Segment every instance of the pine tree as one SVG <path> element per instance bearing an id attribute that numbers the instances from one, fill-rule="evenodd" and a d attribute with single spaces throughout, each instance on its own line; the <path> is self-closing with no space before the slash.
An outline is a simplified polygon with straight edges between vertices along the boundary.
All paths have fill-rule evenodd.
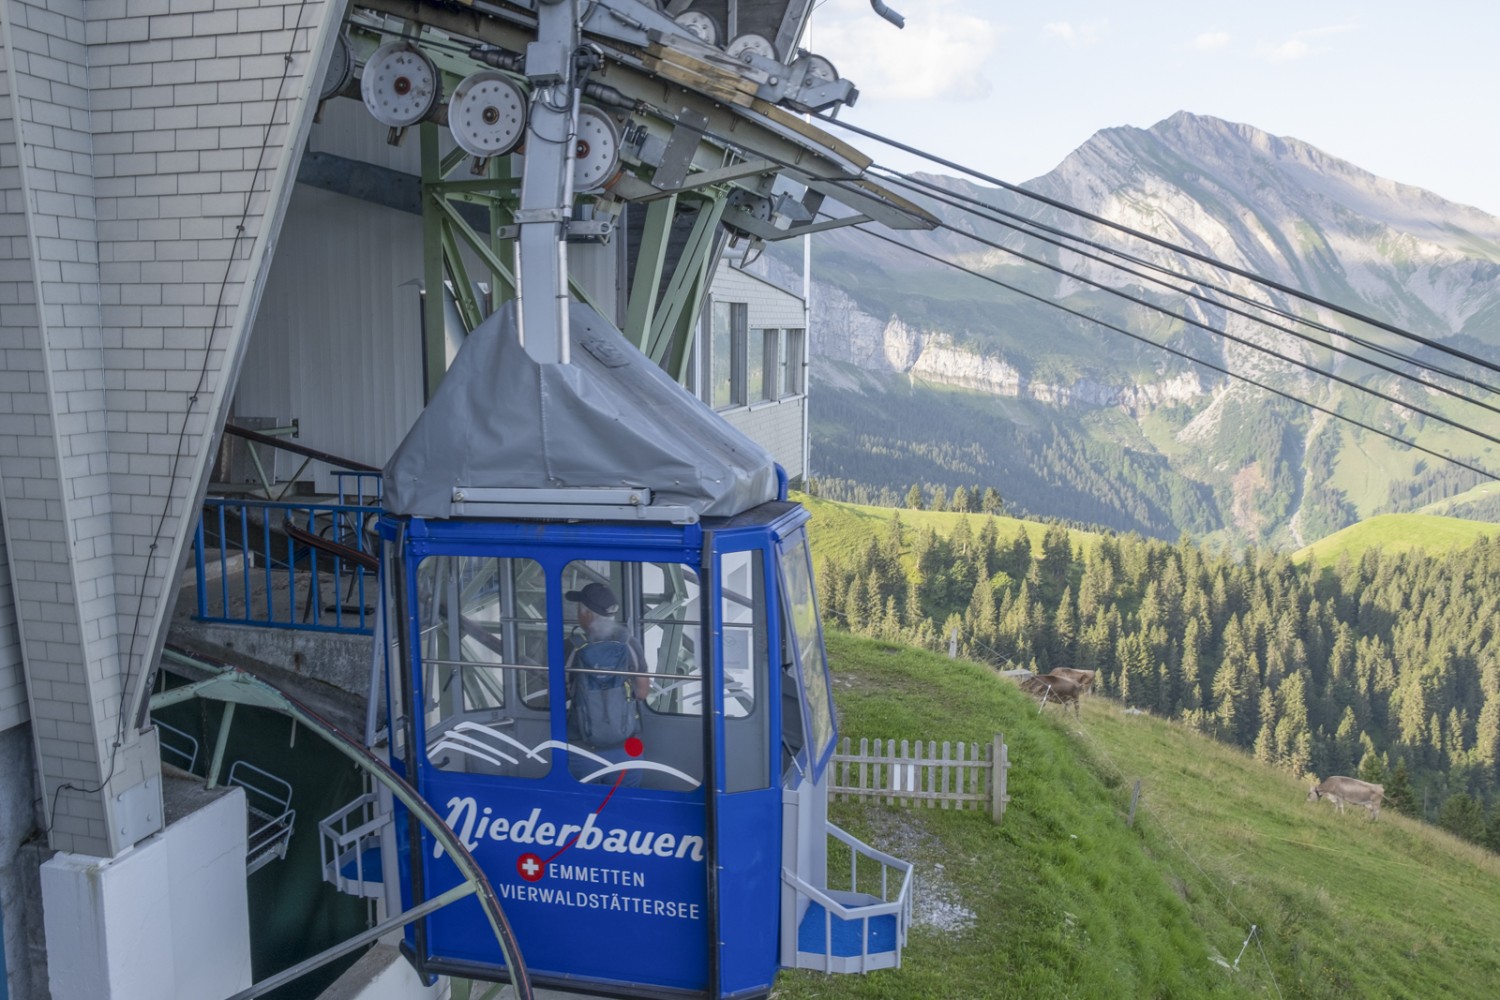
<path id="1" fill-rule="evenodd" d="M 1384 784 L 1385 766 L 1381 755 L 1372 749 L 1365 752 L 1359 764 L 1358 773 L 1359 779 L 1372 784 Z"/>
<path id="2" fill-rule="evenodd" d="M 974 586 L 964 620 L 965 632 L 970 642 L 978 647 L 982 651 L 997 646 L 996 630 L 998 622 L 997 610 L 994 597 L 994 591 L 988 580 L 980 580 Z M 991 654 L 982 653 L 980 659 L 991 660 Z"/>
<path id="3" fill-rule="evenodd" d="M 1201 708 L 1204 703 L 1204 694 L 1209 688 L 1212 679 L 1206 672 L 1201 656 L 1201 632 L 1198 619 L 1190 618 L 1184 632 L 1182 655 L 1182 672 L 1184 680 L 1183 707 L 1187 712 Z"/>
<path id="4" fill-rule="evenodd" d="M 1493 853 L 1500 853 L 1500 803 L 1492 809 L 1489 819 L 1486 824 L 1484 833 L 1481 843 Z"/>
<path id="5" fill-rule="evenodd" d="M 1119 637 L 1116 648 L 1116 658 L 1119 664 L 1118 690 L 1120 699 L 1129 707 L 1150 708 L 1154 706 L 1154 668 L 1149 659 L 1145 644 L 1139 633 L 1131 633 Z"/>
<path id="6" fill-rule="evenodd" d="M 1416 817 L 1417 809 L 1405 757 L 1397 760 L 1389 781 L 1384 783 L 1385 787 L 1384 801 L 1404 815 Z"/>
<path id="7" fill-rule="evenodd" d="M 905 495 L 904 504 L 905 507 L 912 510 L 920 510 L 924 509 L 925 505 L 923 493 L 921 486 L 917 484 L 912 484 Z"/>
<path id="8" fill-rule="evenodd" d="M 971 511 L 972 495 L 967 486 L 961 484 L 954 491 L 951 502 L 951 510 L 967 513 Z"/>
<path id="9" fill-rule="evenodd" d="M 1262 763 L 1274 766 L 1279 762 L 1281 756 L 1278 748 L 1276 731 L 1277 727 L 1277 711 L 1273 692 L 1266 690 L 1262 692 L 1261 715 L 1261 726 L 1253 747 L 1253 752 L 1256 759 Z"/>
<path id="10" fill-rule="evenodd" d="M 1329 762 L 1329 769 L 1336 774 L 1347 774 L 1354 765 L 1359 746 L 1359 732 L 1357 722 L 1352 708 L 1346 706 L 1336 733 Z"/>
<path id="11" fill-rule="evenodd" d="M 1074 661 L 1078 636 L 1078 619 L 1071 588 L 1065 588 L 1053 617 L 1051 652 L 1054 665 L 1071 665 Z"/>
<path id="12" fill-rule="evenodd" d="M 1398 717 L 1401 741 L 1425 759 L 1427 749 L 1429 745 L 1428 716 L 1425 694 L 1419 681 L 1413 679 L 1400 693 L 1401 704 Z"/>
<path id="13" fill-rule="evenodd" d="M 859 633 L 863 629 L 865 622 L 865 612 L 868 602 L 868 590 L 865 579 L 861 576 L 855 576 L 845 591 L 843 608 L 844 628 L 853 633 Z"/>
<path id="14" fill-rule="evenodd" d="M 980 504 L 981 511 L 989 514 L 997 515 L 1003 512 L 1003 504 L 1001 496 L 995 488 L 991 486 L 985 488 Z"/>
<path id="15" fill-rule="evenodd" d="M 948 492 L 946 486 L 939 484 L 933 488 L 929 509 L 936 511 L 944 511 L 948 509 Z"/>
<path id="16" fill-rule="evenodd" d="M 1438 825 L 1459 837 L 1472 842 L 1479 842 L 1484 838 L 1485 828 L 1482 808 L 1476 800 L 1465 791 L 1459 791 L 1448 797 L 1441 808 L 1438 819 Z"/>
<path id="17" fill-rule="evenodd" d="M 1487 692 L 1479 715 L 1477 727 L 1475 753 L 1476 758 L 1486 770 L 1486 778 L 1492 782 L 1500 780 L 1500 696 L 1493 692 Z"/>
<path id="18" fill-rule="evenodd" d="M 894 596 L 887 597 L 879 633 L 881 638 L 887 641 L 896 642 L 901 640 L 903 631 Z"/>

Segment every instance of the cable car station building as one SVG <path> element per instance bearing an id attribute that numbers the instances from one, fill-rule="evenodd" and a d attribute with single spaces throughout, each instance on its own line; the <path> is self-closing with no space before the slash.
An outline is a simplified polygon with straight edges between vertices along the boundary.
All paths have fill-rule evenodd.
<path id="1" fill-rule="evenodd" d="M 930 217 L 862 176 L 870 161 L 802 117 L 853 102 L 857 91 L 825 60 L 800 48 L 810 0 L 418 2 L 414 0 L 0 0 L 0 763 L 0 997 L 249 997 L 318 974 L 341 996 L 429 996 L 471 980 L 615 996 L 765 996 L 782 965 L 860 972 L 897 963 L 910 911 L 909 870 L 827 824 L 823 778 L 836 727 L 801 510 L 786 498 L 787 475 L 806 472 L 805 310 L 723 263 L 776 241 L 855 221 L 922 228 Z M 830 849 L 890 888 L 830 882 Z M 368 990 L 332 980 L 359 958 Z M 324 909 L 346 918 L 330 940 Z"/>

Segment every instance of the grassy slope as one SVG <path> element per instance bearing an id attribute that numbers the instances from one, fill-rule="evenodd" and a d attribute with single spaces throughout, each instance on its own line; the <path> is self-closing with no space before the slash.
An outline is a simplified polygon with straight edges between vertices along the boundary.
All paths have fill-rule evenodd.
<path id="1" fill-rule="evenodd" d="M 838 803 L 835 819 L 874 845 L 908 857 L 918 864 L 918 892 L 973 912 L 971 925 L 957 932 L 915 928 L 901 969 L 860 977 L 784 972 L 775 995 L 785 998 L 1233 997 L 1491 997 L 1500 962 L 1489 938 L 1500 923 L 1500 859 L 1388 812 L 1376 824 L 1305 801 L 1304 785 L 1183 728 L 1144 716 L 1126 716 L 1107 699 L 1088 699 L 1080 722 L 1044 711 L 985 667 L 832 633 L 828 641 L 844 735 L 986 741 L 999 730 L 1011 748 L 1010 807 L 999 828 L 985 815 Z M 1139 776 L 1143 790 L 1136 825 L 1125 826 L 1131 785 Z M 1214 956 L 1233 962 L 1252 922 L 1262 930 L 1231 973 Z"/>
<path id="2" fill-rule="evenodd" d="M 899 513 L 909 536 L 930 526 L 941 536 L 950 536 L 963 515 L 957 513 L 903 509 L 896 511 L 890 508 L 835 502 L 798 494 L 793 497 L 806 505 L 812 516 L 810 535 L 814 543 L 815 556 L 825 555 L 847 564 L 853 562 L 865 550 L 869 537 L 884 538 L 887 526 L 895 513 Z M 1028 533 L 1034 553 L 1039 551 L 1048 526 L 1042 522 L 997 516 L 997 530 L 1001 539 L 1008 542 L 1020 528 Z M 1071 534 L 1075 550 L 1088 551 L 1099 536 L 1091 532 L 1072 530 Z M 969 513 L 970 530 L 977 535 L 988 515 Z"/>
<path id="3" fill-rule="evenodd" d="M 1292 558 L 1295 562 L 1326 567 L 1336 566 L 1345 552 L 1357 560 L 1367 548 L 1381 548 L 1387 551 L 1403 551 L 1421 548 L 1433 553 L 1468 546 L 1482 536 L 1493 537 L 1500 533 L 1500 524 L 1421 514 L 1391 514 L 1372 517 L 1317 541 L 1295 553 Z"/>

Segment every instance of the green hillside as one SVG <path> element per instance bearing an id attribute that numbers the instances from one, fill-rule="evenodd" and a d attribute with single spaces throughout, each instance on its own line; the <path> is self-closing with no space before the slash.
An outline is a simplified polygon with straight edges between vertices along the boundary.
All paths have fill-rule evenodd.
<path id="1" fill-rule="evenodd" d="M 957 512 L 901 509 L 895 513 L 892 508 L 829 501 L 803 494 L 795 494 L 794 498 L 804 504 L 812 515 L 812 536 L 817 553 L 846 561 L 860 554 L 871 536 L 885 532 L 893 516 L 897 513 L 907 528 L 920 531 L 930 527 L 941 536 L 952 535 L 960 519 L 967 517 L 972 528 L 977 529 L 980 523 L 991 515 L 972 513 L 966 515 Z M 996 515 L 993 519 L 1000 534 L 1009 537 L 1023 530 L 1036 548 L 1040 547 L 1049 525 L 1041 522 Z M 1093 532 L 1074 530 L 1070 533 L 1076 548 L 1087 553 L 1099 536 Z"/>
<path id="2" fill-rule="evenodd" d="M 1010 803 L 1003 825 L 994 826 L 987 815 L 836 803 L 833 819 L 875 846 L 917 863 L 918 917 L 901 969 L 856 977 L 784 971 L 774 994 L 786 1000 L 833 998 L 1261 997 L 1310 998 L 1491 998 L 1500 961 L 1491 939 L 1500 922 L 1500 858 L 1387 810 L 1376 823 L 1305 800 L 1305 784 L 1178 725 L 1124 711 L 1102 696 L 1086 699 L 1080 720 L 1045 709 L 981 665 L 833 633 L 828 646 L 844 736 L 985 741 L 1002 731 L 1010 747 Z M 1142 791 L 1134 827 L 1126 825 L 1131 788 L 1138 777 Z"/>
<path id="3" fill-rule="evenodd" d="M 1369 518 L 1304 547 L 1293 555 L 1293 562 L 1324 567 L 1335 567 L 1344 554 L 1358 560 L 1366 550 L 1378 548 L 1390 553 L 1423 549 L 1432 554 L 1468 547 L 1480 538 L 1500 536 L 1500 524 L 1421 514 L 1389 514 Z"/>

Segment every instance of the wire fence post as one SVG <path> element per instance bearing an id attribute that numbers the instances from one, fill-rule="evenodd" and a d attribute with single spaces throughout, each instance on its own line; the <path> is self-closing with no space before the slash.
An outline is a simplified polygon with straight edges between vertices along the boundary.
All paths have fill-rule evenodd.
<path id="1" fill-rule="evenodd" d="M 1133 825 L 1141 788 L 1141 778 L 1135 780 L 1131 797 L 1127 822 L 1127 826 L 1133 828 Z"/>
<path id="2" fill-rule="evenodd" d="M 1256 935 L 1257 925 L 1252 923 L 1251 927 L 1233 964 L 1233 968 L 1237 971 L 1239 966 L 1240 961 L 1251 940 Z"/>

